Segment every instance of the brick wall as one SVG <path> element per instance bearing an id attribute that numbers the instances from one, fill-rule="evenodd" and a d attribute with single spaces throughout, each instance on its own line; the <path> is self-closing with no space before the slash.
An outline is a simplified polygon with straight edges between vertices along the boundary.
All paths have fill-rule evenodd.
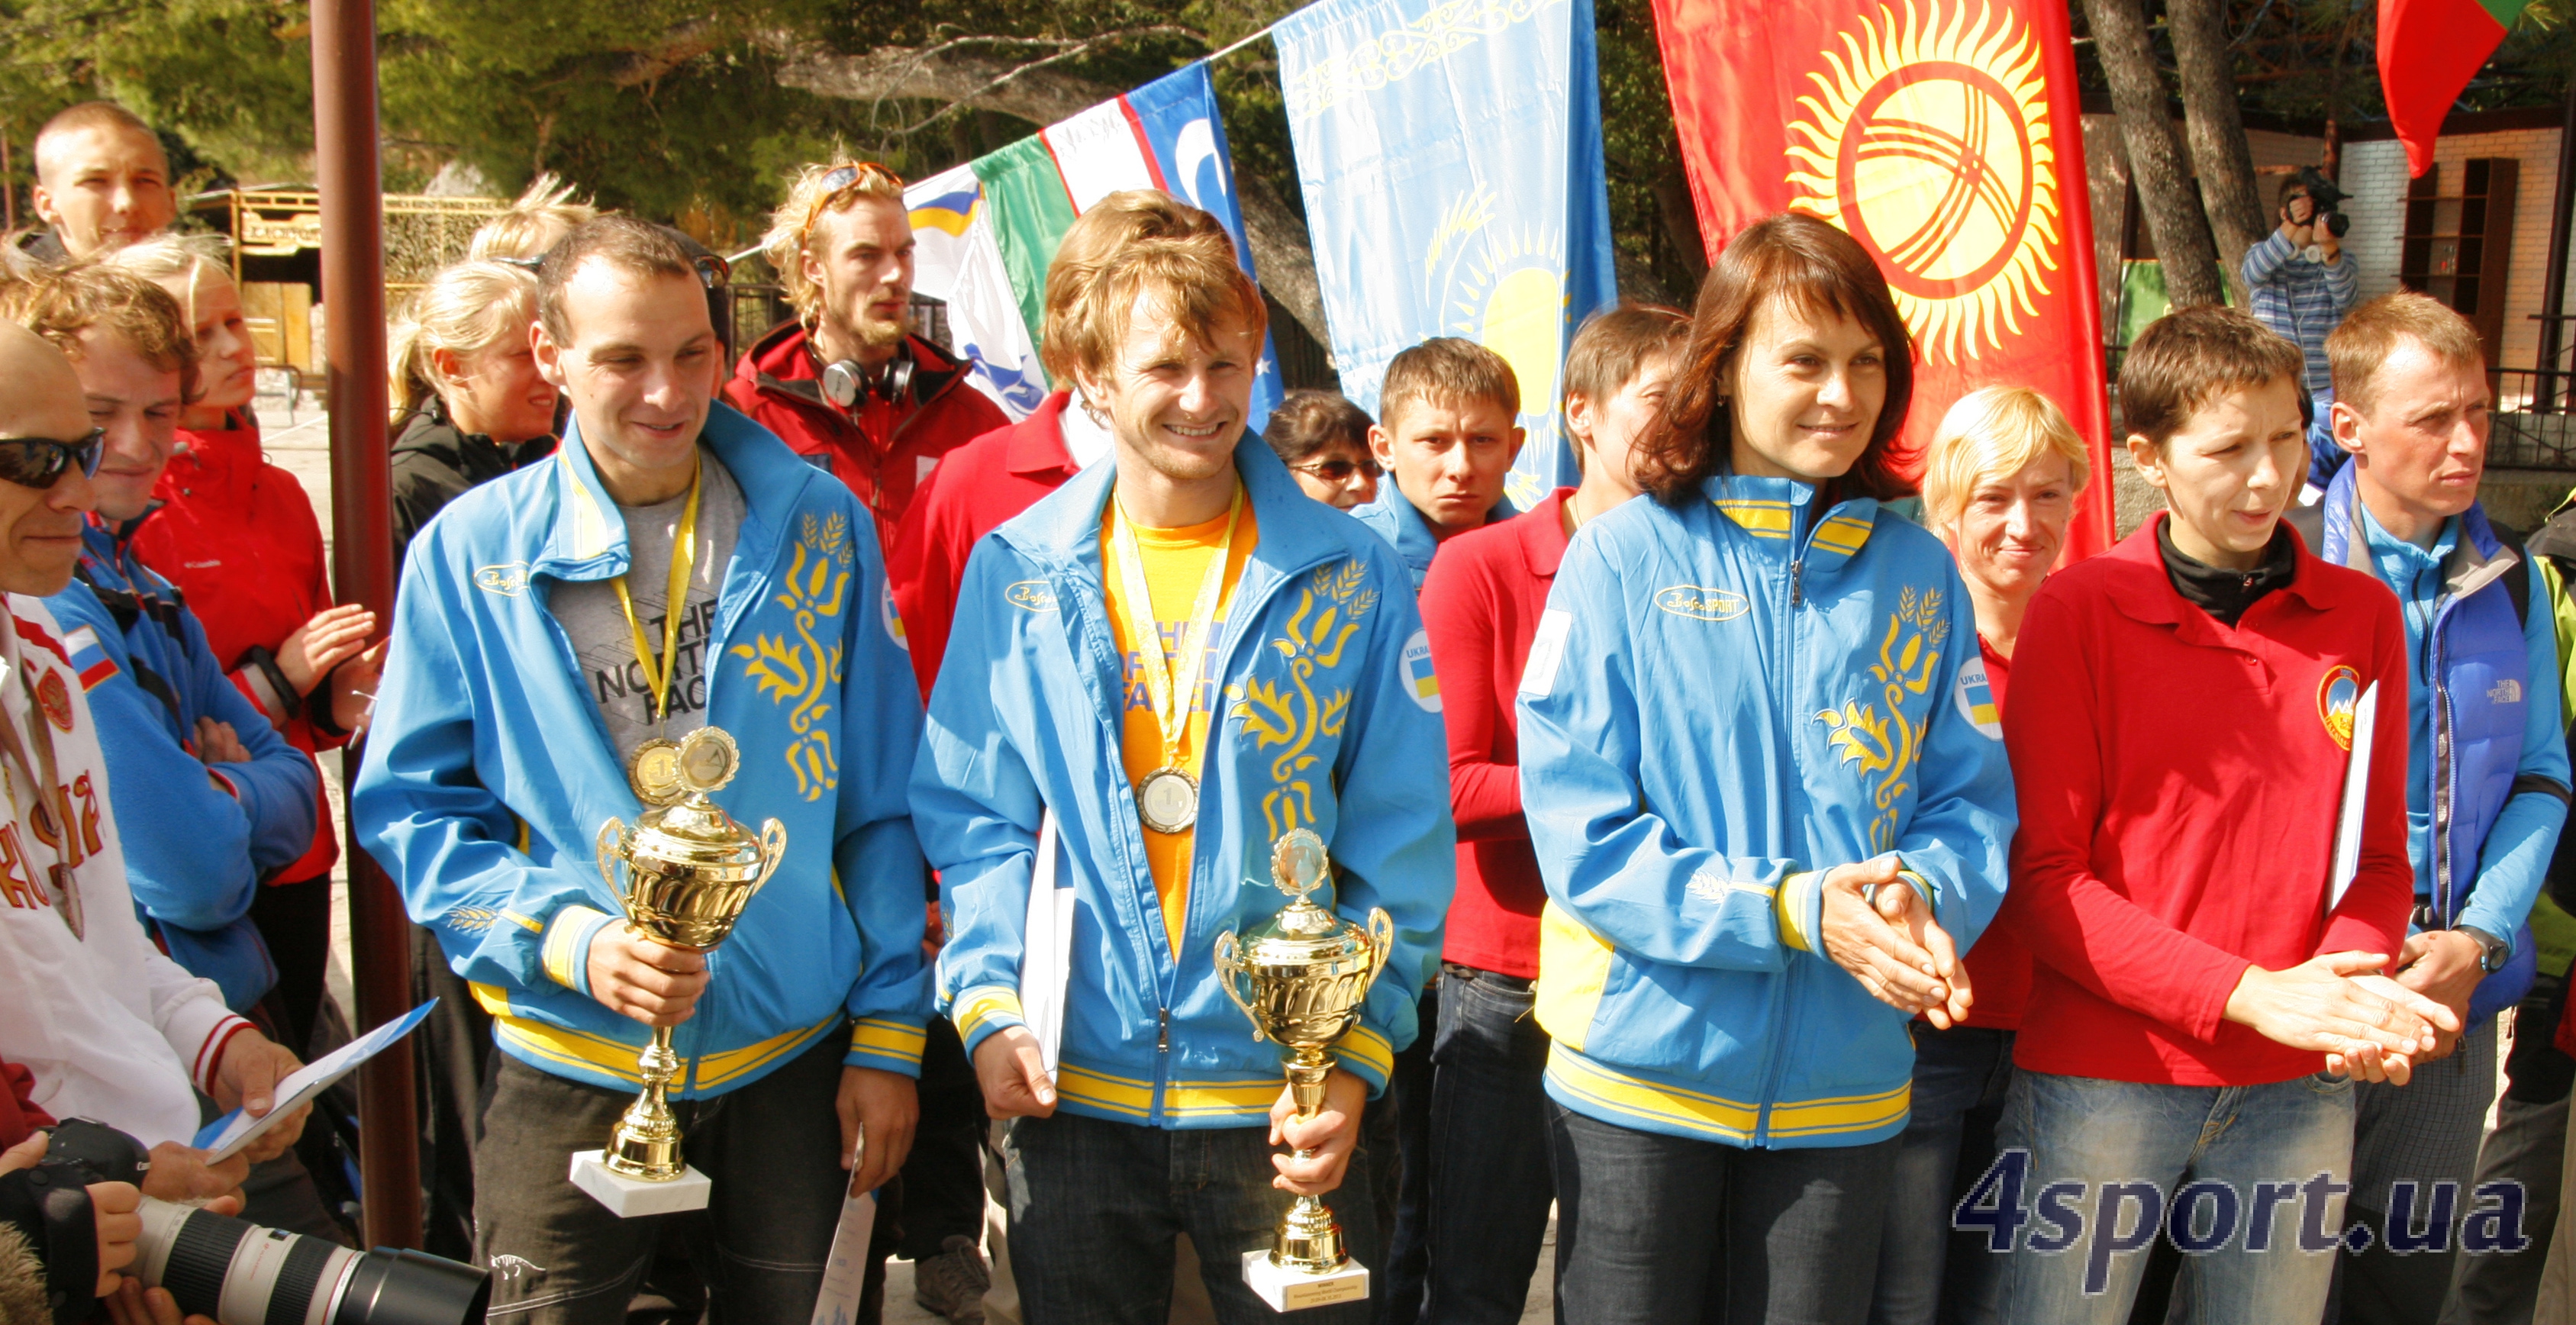
<path id="1" fill-rule="evenodd" d="M 2466 161 L 2473 158 L 2510 157 L 2520 161 L 2503 334 L 2502 367 L 2535 367 L 2538 324 L 2528 319 L 2541 309 L 2559 136 L 2556 128 L 2448 136 L 2438 142 L 2435 157 L 2448 185 L 2455 186 Z M 2345 250 L 2359 263 L 2360 297 L 2366 299 L 2398 288 L 2397 272 L 2404 220 L 2403 207 L 2408 181 L 2403 146 L 2394 140 L 2347 144 L 2341 182 L 2354 195 L 2346 206 L 2354 225 Z"/>

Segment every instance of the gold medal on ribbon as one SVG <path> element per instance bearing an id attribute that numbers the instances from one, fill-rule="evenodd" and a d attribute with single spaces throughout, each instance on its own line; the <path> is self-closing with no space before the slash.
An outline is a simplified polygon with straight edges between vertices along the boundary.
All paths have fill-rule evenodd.
<path id="1" fill-rule="evenodd" d="M 1195 827 L 1199 798 L 1198 780 L 1186 771 L 1181 748 L 1193 700 L 1200 683 L 1224 593 L 1225 576 L 1245 502 L 1245 492 L 1238 481 L 1229 513 L 1224 541 L 1214 552 L 1180 634 L 1180 658 L 1167 657 L 1135 536 L 1121 506 L 1112 498 L 1112 543 L 1122 587 L 1122 608 L 1130 640 L 1158 721 L 1162 746 L 1161 766 L 1146 775 L 1136 789 L 1140 824 L 1162 835 L 1187 832 Z"/>

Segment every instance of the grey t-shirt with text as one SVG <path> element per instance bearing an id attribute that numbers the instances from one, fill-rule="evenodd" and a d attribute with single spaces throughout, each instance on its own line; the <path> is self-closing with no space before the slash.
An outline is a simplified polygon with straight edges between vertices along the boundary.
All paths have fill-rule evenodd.
<path id="1" fill-rule="evenodd" d="M 570 638 L 586 686 L 601 711 L 622 767 L 644 740 L 657 735 L 675 739 L 705 724 L 708 665 L 705 655 L 717 611 L 718 596 L 745 511 L 742 493 L 723 465 L 703 448 L 700 504 L 693 536 L 694 551 L 670 679 L 670 710 L 666 724 L 653 722 L 653 694 L 611 579 L 559 583 L 551 593 L 550 608 Z M 631 563 L 625 579 L 637 618 L 657 658 L 664 646 L 668 584 L 677 532 L 688 502 L 686 494 L 648 507 L 616 507 L 626 525 Z"/>

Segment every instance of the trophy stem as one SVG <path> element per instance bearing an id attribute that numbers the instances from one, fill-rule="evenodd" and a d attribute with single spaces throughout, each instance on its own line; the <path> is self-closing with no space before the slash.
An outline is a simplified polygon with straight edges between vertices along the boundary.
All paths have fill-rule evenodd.
<path id="1" fill-rule="evenodd" d="M 608 1169 L 628 1177 L 655 1182 L 676 1180 L 686 1169 L 680 1150 L 680 1128 L 667 1102 L 667 1089 L 679 1066 L 672 1044 L 672 1028 L 656 1027 L 653 1038 L 638 1060 L 644 1089 L 613 1129 L 603 1161 Z"/>
<path id="2" fill-rule="evenodd" d="M 1322 1275 L 1339 1269 L 1349 1260 L 1342 1247 L 1341 1232 L 1332 1211 L 1317 1196 L 1299 1196 L 1280 1221 L 1270 1260 L 1275 1267 L 1301 1274 Z M 1295 1046 L 1285 1066 L 1297 1120 L 1310 1120 L 1322 1111 L 1331 1062 L 1320 1045 Z M 1293 1153 L 1298 1160 L 1312 1158 L 1312 1151 L 1300 1148 Z"/>

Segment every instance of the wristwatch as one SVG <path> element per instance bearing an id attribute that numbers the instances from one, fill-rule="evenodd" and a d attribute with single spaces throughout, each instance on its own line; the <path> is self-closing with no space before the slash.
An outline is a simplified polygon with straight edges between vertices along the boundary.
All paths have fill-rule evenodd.
<path id="1" fill-rule="evenodd" d="M 2492 974 L 2502 969 L 2512 958 L 2511 942 L 2474 926 L 2454 926 L 2456 932 L 2470 938 L 2481 947 L 2480 969 L 2483 973 Z"/>

